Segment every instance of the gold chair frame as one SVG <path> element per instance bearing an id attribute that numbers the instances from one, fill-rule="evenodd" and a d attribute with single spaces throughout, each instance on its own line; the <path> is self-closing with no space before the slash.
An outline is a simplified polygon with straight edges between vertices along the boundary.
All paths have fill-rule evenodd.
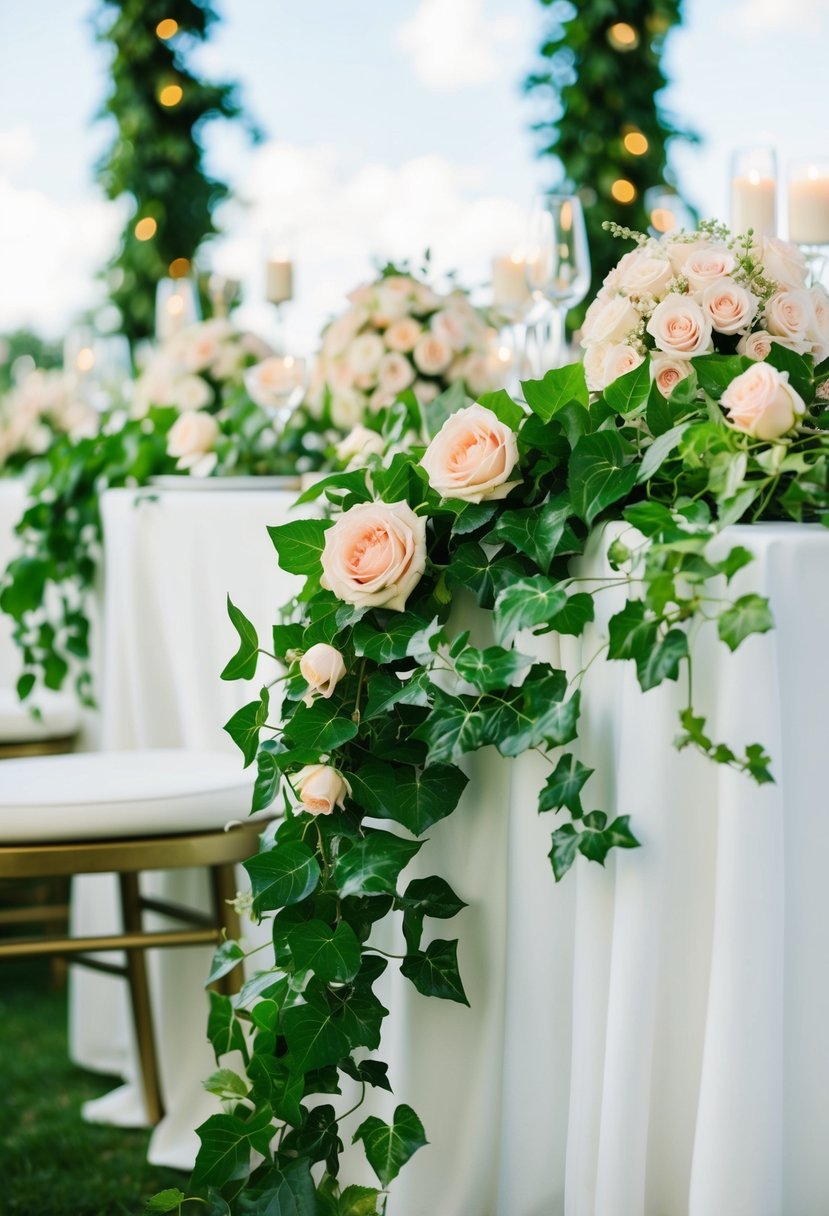
<path id="1" fill-rule="evenodd" d="M 71 937 L 51 934 L 48 927 L 69 912 L 67 906 L 0 910 L 0 926 L 43 921 L 48 929 L 45 936 L 8 939 L 0 938 L 0 961 L 41 956 L 58 957 L 128 979 L 147 1115 L 153 1125 L 162 1118 L 163 1109 L 144 950 L 151 948 L 204 945 L 239 936 L 239 917 L 230 903 L 237 894 L 233 866 L 258 852 L 258 836 L 264 826 L 262 822 L 250 822 L 222 831 L 124 839 L 106 839 L 71 842 L 31 842 L 0 846 L 0 879 L 70 878 L 74 875 L 113 872 L 118 876 L 123 932 L 104 936 Z M 209 913 L 141 895 L 139 888 L 140 872 L 196 867 L 208 869 L 213 907 Z M 161 931 L 144 931 L 141 918 L 144 911 L 158 913 L 187 927 Z M 242 984 L 239 967 L 216 983 L 218 990 L 231 996 Z M 105 952 L 119 949 L 126 953 L 126 965 L 90 957 L 88 952 Z"/>

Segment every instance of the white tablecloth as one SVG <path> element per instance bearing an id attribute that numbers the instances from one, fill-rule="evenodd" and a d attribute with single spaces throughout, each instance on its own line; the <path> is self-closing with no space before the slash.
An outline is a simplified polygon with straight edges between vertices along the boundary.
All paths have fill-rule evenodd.
<path id="1" fill-rule="evenodd" d="M 239 643 L 226 612 L 227 593 L 258 628 L 265 647 L 278 610 L 297 588 L 297 582 L 279 570 L 266 526 L 286 522 L 297 494 L 277 491 L 176 490 L 162 491 L 108 490 L 101 499 L 104 528 L 104 614 L 102 671 L 99 680 L 104 749 L 168 747 L 218 748 L 240 755 L 222 727 L 238 707 L 257 696 L 258 683 L 222 682 L 219 674 Z M 154 1163 L 190 1168 L 198 1143 L 193 1129 L 217 1107 L 200 1083 L 216 1067 L 206 1037 L 207 999 L 203 986 L 213 951 L 205 947 L 149 953 L 165 1117 L 152 1134 L 149 1156 Z M 103 975 L 78 969 L 72 972 L 70 1000 L 70 1051 L 78 1064 L 127 1077 L 127 1085 L 85 1106 L 86 1118 L 130 1126 L 145 1123 L 124 983 Z M 73 928 L 76 933 L 106 931 L 116 913 L 115 879 L 105 874 L 77 880 L 73 892 Z M 152 891 L 175 900 L 207 902 L 207 883 L 201 871 L 153 876 Z"/>
<path id="2" fill-rule="evenodd" d="M 468 758 L 471 784 L 456 814 L 435 827 L 410 872 L 443 874 L 469 906 L 454 922 L 435 924 L 435 936 L 460 936 L 459 961 L 472 1009 L 422 997 L 394 971 L 382 995 L 393 1010 L 382 1050 L 398 1102 L 408 1102 L 421 1115 L 430 1141 L 393 1184 L 388 1216 L 816 1216 L 829 1210 L 829 1041 L 828 920 L 824 890 L 829 861 L 826 749 L 821 744 L 820 694 L 829 684 L 829 650 L 822 639 L 829 595 L 829 533 L 819 528 L 771 525 L 730 532 L 759 556 L 735 581 L 735 592 L 758 590 L 770 596 L 778 628 L 746 642 L 735 655 L 703 631 L 696 643 L 695 698 L 714 735 L 738 747 L 759 740 L 771 751 L 777 784 L 765 787 L 671 746 L 685 690 L 672 685 L 641 695 L 632 665 L 594 663 L 586 688 L 581 757 L 598 771 L 584 791 L 590 806 L 630 816 L 643 848 L 613 856 L 605 869 L 583 861 L 556 887 L 546 855 L 554 820 L 535 814 L 536 794 L 549 769 L 538 755 L 507 763 L 490 750 Z M 109 671 L 104 702 L 111 745 L 211 742 L 246 690 L 210 680 L 235 646 L 223 605 L 226 590 L 264 632 L 290 588 L 276 570 L 264 525 L 282 520 L 287 504 L 276 495 L 161 495 L 159 503 L 133 507 L 134 496 L 119 490 L 106 496 Z M 177 972 L 160 990 L 169 995 L 161 1037 L 176 1049 L 163 1066 L 177 1097 L 152 1142 L 152 1160 L 188 1165 L 194 1143 L 191 1129 L 213 1108 L 198 1084 L 214 1065 L 203 1040 L 203 953 L 185 974 L 181 952 L 167 952 Z M 346 1181 L 371 1181 L 360 1150 L 350 1150 L 342 1172 Z M 384 1114 L 385 1096 L 372 1094 L 372 1109 Z M 539 644 L 555 662 L 555 641 Z M 604 618 L 617 608 L 608 592 Z"/>

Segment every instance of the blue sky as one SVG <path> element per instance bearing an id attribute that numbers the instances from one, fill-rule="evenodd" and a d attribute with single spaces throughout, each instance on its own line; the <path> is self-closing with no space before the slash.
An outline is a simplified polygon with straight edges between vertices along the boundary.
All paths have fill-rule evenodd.
<path id="1" fill-rule="evenodd" d="M 300 296 L 290 318 L 294 343 L 305 348 L 345 290 L 365 273 L 372 253 L 417 256 L 426 242 L 437 246 L 439 266 L 457 265 L 473 283 L 485 278 L 489 257 L 520 240 L 525 209 L 550 170 L 533 158 L 532 111 L 519 86 L 538 43 L 545 13 L 535 0 L 218 0 L 223 19 L 202 55 L 204 70 L 240 80 L 246 105 L 268 135 L 268 145 L 252 150 L 238 132 L 215 125 L 209 138 L 210 161 L 248 201 L 225 214 L 228 236 L 211 254 L 216 267 L 247 282 L 247 319 L 265 326 L 270 318 L 260 299 L 262 261 L 270 241 L 286 244 L 298 260 Z M 106 127 L 90 123 L 106 90 L 105 51 L 93 43 L 90 0 L 45 0 L 22 7 L 0 3 L 0 267 L 0 329 L 25 320 L 55 333 L 95 297 L 94 274 L 120 227 L 122 213 L 102 201 L 92 179 L 92 166 L 107 138 Z M 686 0 L 686 24 L 668 44 L 669 107 L 707 139 L 703 149 L 676 155 L 683 186 L 705 214 L 724 214 L 729 149 L 764 137 L 776 143 L 783 158 L 827 153 L 820 96 L 829 42 L 828 0 Z"/>

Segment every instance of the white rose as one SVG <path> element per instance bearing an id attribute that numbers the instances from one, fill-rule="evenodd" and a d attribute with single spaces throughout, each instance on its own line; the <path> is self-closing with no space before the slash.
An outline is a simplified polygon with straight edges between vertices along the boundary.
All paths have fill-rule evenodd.
<path id="1" fill-rule="evenodd" d="M 348 348 L 347 358 L 358 380 L 362 377 L 373 377 L 385 352 L 383 341 L 379 334 L 369 332 L 356 336 Z"/>
<path id="2" fill-rule="evenodd" d="M 346 673 L 346 666 L 341 652 L 329 644 L 320 642 L 312 646 L 300 659 L 300 672 L 310 688 L 304 699 L 307 706 L 311 704 L 316 694 L 325 699 L 330 699 L 338 683 Z"/>
<path id="3" fill-rule="evenodd" d="M 678 383 L 689 376 L 691 371 L 691 366 L 688 360 L 660 354 L 652 356 L 650 368 L 652 381 L 656 384 L 659 391 L 665 398 L 669 397 Z"/>
<path id="4" fill-rule="evenodd" d="M 766 359 L 771 350 L 772 336 L 766 330 L 757 330 L 742 337 L 737 346 L 737 353 L 757 361 L 762 361 Z"/>
<path id="5" fill-rule="evenodd" d="M 408 354 L 414 347 L 422 332 L 422 327 L 419 322 L 412 317 L 403 317 L 389 325 L 384 334 L 385 344 L 390 350 Z"/>
<path id="6" fill-rule="evenodd" d="M 426 469 L 431 487 L 444 498 L 454 498 L 476 503 L 486 499 L 502 499 L 521 479 L 507 480 L 519 464 L 516 434 L 490 410 L 477 403 L 451 414 L 428 446 L 420 463 Z"/>
<path id="7" fill-rule="evenodd" d="M 450 346 L 436 334 L 430 333 L 424 333 L 418 340 L 414 348 L 413 355 L 415 364 L 419 371 L 426 375 L 435 376 L 440 375 L 448 369 L 453 357 L 453 352 Z"/>
<path id="8" fill-rule="evenodd" d="M 333 359 L 327 364 L 326 371 L 327 382 L 333 391 L 339 392 L 353 388 L 356 380 L 356 372 L 347 355 L 343 355 Z"/>
<path id="9" fill-rule="evenodd" d="M 415 296 L 414 281 L 405 276 L 389 276 L 381 281 L 376 288 L 373 322 L 380 327 L 386 327 L 392 322 L 406 315 Z"/>
<path id="10" fill-rule="evenodd" d="M 683 274 L 685 265 L 691 256 L 718 249 L 722 251 L 725 246 L 715 245 L 710 239 L 704 238 L 694 241 L 675 239 L 668 242 L 666 251 L 676 275 Z"/>
<path id="11" fill-rule="evenodd" d="M 393 351 L 384 355 L 378 366 L 378 380 L 380 389 L 395 396 L 402 392 L 412 384 L 415 378 L 414 370 L 409 360 L 402 354 Z"/>
<path id="12" fill-rule="evenodd" d="M 495 365 L 489 355 L 481 353 L 474 353 L 467 356 L 461 363 L 459 378 L 463 380 L 472 396 L 479 397 L 485 393 L 503 386 L 505 371 L 500 365 Z"/>
<path id="13" fill-rule="evenodd" d="M 640 315 L 626 297 L 619 295 L 593 302 L 588 309 L 584 320 L 582 345 L 606 342 L 619 342 L 639 326 Z"/>
<path id="14" fill-rule="evenodd" d="M 704 291 L 712 282 L 730 275 L 737 265 L 737 260 L 734 254 L 724 247 L 715 247 L 699 249 L 691 253 L 684 261 L 682 274 L 687 278 L 692 291 Z"/>
<path id="15" fill-rule="evenodd" d="M 182 411 L 198 411 L 213 400 L 213 392 L 209 384 L 200 376 L 194 374 L 182 377 L 173 385 L 169 403 L 175 406 Z"/>
<path id="16" fill-rule="evenodd" d="M 203 371 L 211 366 L 218 355 L 222 344 L 234 336 L 233 326 L 225 318 L 214 318 L 183 330 L 173 340 L 174 349 L 189 372 Z"/>
<path id="17" fill-rule="evenodd" d="M 441 298 L 438 294 L 425 284 L 417 281 L 413 281 L 414 290 L 412 304 L 412 311 L 418 315 L 433 312 L 441 306 Z"/>
<path id="18" fill-rule="evenodd" d="M 351 787 L 345 778 L 332 766 L 323 764 L 306 765 L 290 778 L 291 782 L 299 797 L 304 810 L 313 815 L 330 814 L 338 807 L 344 809 L 346 795 L 351 795 Z"/>
<path id="19" fill-rule="evenodd" d="M 612 344 L 606 352 L 604 366 L 604 377 L 605 387 L 613 381 L 644 363 L 644 355 L 634 348 L 626 344 Z"/>
<path id="20" fill-rule="evenodd" d="M 728 276 L 713 282 L 704 289 L 701 302 L 703 311 L 709 318 L 714 329 L 719 333 L 727 335 L 734 334 L 746 328 L 750 324 L 757 312 L 758 298 Z"/>
<path id="21" fill-rule="evenodd" d="M 364 415 L 367 407 L 367 397 L 357 389 L 350 389 L 332 394 L 330 404 L 331 415 L 334 425 L 342 430 L 348 431 L 360 422 Z"/>
<path id="22" fill-rule="evenodd" d="M 469 343 L 469 319 L 458 307 L 439 311 L 432 316 L 429 324 L 432 331 L 456 351 L 463 351 Z"/>
<path id="23" fill-rule="evenodd" d="M 760 255 L 766 277 L 775 281 L 788 288 L 797 289 L 805 286 L 808 272 L 808 266 L 804 255 L 797 245 L 779 238 L 767 236 L 763 238 Z"/>
<path id="24" fill-rule="evenodd" d="M 380 607 L 403 612 L 409 596 L 422 577 L 426 565 L 425 519 L 415 514 L 406 502 L 390 503 L 381 502 L 358 504 L 346 511 L 326 532 L 321 562 L 323 570 L 321 585 L 343 601 L 359 607 Z"/>
<path id="25" fill-rule="evenodd" d="M 586 380 L 588 389 L 592 392 L 601 392 L 606 387 L 605 374 L 605 362 L 607 355 L 613 344 L 608 342 L 590 344 L 586 346 L 583 360 Z"/>
<path id="26" fill-rule="evenodd" d="M 763 440 L 776 439 L 790 431 L 806 410 L 803 401 L 789 383 L 788 373 L 779 371 L 767 363 L 757 362 L 733 381 L 722 395 L 721 402 L 731 426 L 753 437 Z"/>
<path id="27" fill-rule="evenodd" d="M 647 332 L 653 336 L 657 348 L 667 353 L 689 358 L 712 349 L 712 327 L 710 318 L 706 316 L 699 304 L 685 296 L 671 294 L 658 304 L 647 324 Z"/>
<path id="28" fill-rule="evenodd" d="M 811 343 L 808 335 L 814 323 L 814 308 L 812 298 L 806 290 L 779 291 L 767 302 L 765 310 L 765 326 L 772 335 L 784 338 L 800 353 L 804 353 L 810 349 Z"/>
<path id="29" fill-rule="evenodd" d="M 813 316 L 807 335 L 812 343 L 812 352 L 818 364 L 824 361 L 829 355 L 829 296 L 821 286 L 814 286 L 810 292 Z"/>
<path id="30" fill-rule="evenodd" d="M 384 451 L 384 441 L 380 434 L 362 425 L 358 425 L 338 444 L 336 450 L 338 459 L 344 463 L 358 457 L 362 460 L 373 454 L 382 455 Z"/>
<path id="31" fill-rule="evenodd" d="M 426 405 L 435 400 L 440 393 L 440 389 L 438 385 L 429 381 L 417 380 L 413 386 L 413 390 L 419 403 Z"/>
<path id="32" fill-rule="evenodd" d="M 333 358 L 343 353 L 368 319 L 368 310 L 361 307 L 354 307 L 336 319 L 328 326 L 323 335 L 322 350 L 325 355 Z"/>
<path id="33" fill-rule="evenodd" d="M 645 248 L 628 253 L 619 263 L 619 274 L 616 280 L 617 286 L 628 295 L 633 297 L 650 296 L 657 297 L 664 293 L 668 285 L 674 277 L 673 267 L 667 257 L 654 254 Z"/>
<path id="34" fill-rule="evenodd" d="M 245 387 L 252 401 L 263 409 L 274 409 L 284 405 L 286 400 L 298 388 L 302 386 L 304 373 L 304 360 L 289 360 L 274 356 L 263 361 L 246 370 L 244 377 Z"/>
<path id="35" fill-rule="evenodd" d="M 189 469 L 197 475 L 207 475 L 215 464 L 215 460 L 204 460 L 208 456 L 214 456 L 213 450 L 219 433 L 219 427 L 214 416 L 200 411 L 192 411 L 181 414 L 175 421 L 167 435 L 167 453 L 177 459 L 177 466 L 181 469 Z"/>
<path id="36" fill-rule="evenodd" d="M 368 407 L 371 413 L 376 413 L 393 405 L 397 395 L 381 388 L 377 388 L 370 395 L 368 399 Z"/>

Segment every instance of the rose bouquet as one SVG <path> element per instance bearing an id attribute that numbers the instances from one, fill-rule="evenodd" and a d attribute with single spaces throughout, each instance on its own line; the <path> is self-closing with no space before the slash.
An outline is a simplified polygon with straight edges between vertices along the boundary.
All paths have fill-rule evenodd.
<path id="1" fill-rule="evenodd" d="M 378 280 L 355 289 L 349 296 L 350 307 L 325 328 L 308 399 L 318 412 L 327 412 L 334 427 L 348 432 L 367 416 L 393 403 L 399 394 L 410 389 L 421 403 L 428 403 L 453 384 L 463 385 L 474 397 L 499 386 L 502 374 L 492 356 L 493 329 L 461 288 L 440 294 L 413 276 L 390 266 Z"/>
<path id="2" fill-rule="evenodd" d="M 61 370 L 33 370 L 0 401 L 0 475 L 17 472 L 32 460 L 45 454 L 56 437 L 67 435 L 72 439 L 94 434 L 98 429 L 99 417 L 95 409 L 80 397 L 73 379 Z"/>

